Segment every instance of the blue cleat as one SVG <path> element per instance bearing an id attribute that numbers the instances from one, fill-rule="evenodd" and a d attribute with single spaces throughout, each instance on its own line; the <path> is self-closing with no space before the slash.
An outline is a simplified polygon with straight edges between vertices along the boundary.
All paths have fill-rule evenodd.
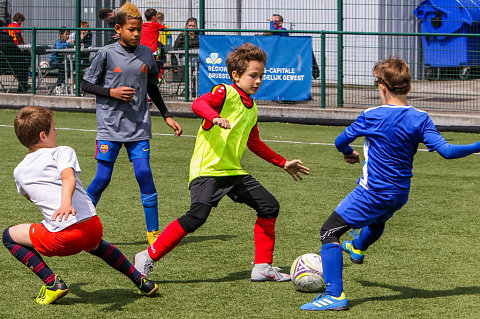
<path id="1" fill-rule="evenodd" d="M 347 310 L 349 309 L 348 305 L 348 301 L 343 292 L 339 297 L 335 297 L 324 293 L 320 294 L 311 302 L 303 305 L 299 308 L 302 310 L 311 310 L 315 311 L 334 310 L 334 311 Z"/>
<path id="2" fill-rule="evenodd" d="M 352 241 L 346 241 L 342 243 L 342 247 L 345 252 L 350 254 L 350 260 L 354 263 L 358 264 L 362 264 L 364 259 L 365 253 L 366 252 L 355 248 L 354 247 Z"/>

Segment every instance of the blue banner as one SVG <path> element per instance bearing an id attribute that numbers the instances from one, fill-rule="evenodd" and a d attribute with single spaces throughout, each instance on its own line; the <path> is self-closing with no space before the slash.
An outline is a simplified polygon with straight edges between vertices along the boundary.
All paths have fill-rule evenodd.
<path id="1" fill-rule="evenodd" d="M 301 101 L 310 99 L 311 95 L 312 63 L 312 42 L 311 37 L 292 36 L 288 37 L 272 36 L 242 36 L 200 35 L 199 62 L 199 95 L 210 92 L 215 85 L 223 83 L 230 84 L 232 83 L 228 74 L 226 64 L 226 59 L 229 52 L 245 42 L 249 42 L 261 48 L 266 52 L 268 57 L 262 84 L 260 88 L 253 98 L 257 100 Z"/>

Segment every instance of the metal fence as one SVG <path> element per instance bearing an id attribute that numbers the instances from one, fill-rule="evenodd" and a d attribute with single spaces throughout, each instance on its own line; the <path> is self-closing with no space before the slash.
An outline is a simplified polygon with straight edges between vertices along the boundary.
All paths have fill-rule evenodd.
<path id="1" fill-rule="evenodd" d="M 399 56 L 409 63 L 414 81 L 412 91 L 409 96 L 412 105 L 419 107 L 452 110 L 478 111 L 480 51 L 480 24 L 479 1 L 468 0 L 444 1 L 442 7 L 435 6 L 435 0 L 420 1 L 366 0 L 362 1 L 330 0 L 325 1 L 303 0 L 296 1 L 236 0 L 213 1 L 187 0 L 168 1 L 132 0 L 142 12 L 147 8 L 152 7 L 165 13 L 165 24 L 170 27 L 173 42 L 184 29 L 186 19 L 193 16 L 199 18 L 199 28 L 206 34 L 234 34 L 249 35 L 268 34 L 270 27 L 268 19 L 275 13 L 283 15 L 284 25 L 290 31 L 290 36 L 312 36 L 313 52 L 321 69 L 321 75 L 312 80 L 312 100 L 294 104 L 283 101 L 274 101 L 285 103 L 290 107 L 367 107 L 378 104 L 377 92 L 373 86 L 371 71 L 375 62 L 391 55 Z M 73 1 L 47 0 L 40 2 L 17 0 L 0 2 L 0 20 L 2 14 L 13 16 L 14 12 L 23 12 L 26 17 L 22 32 L 27 43 L 50 49 L 58 37 L 58 30 L 63 25 L 75 31 L 77 13 L 75 7 L 81 3 L 81 19 L 89 22 L 93 37 L 93 48 L 102 47 L 108 40 L 108 31 L 96 14 L 101 7 L 117 9 L 125 2 L 121 0 L 93 0 Z M 31 52 L 31 61 L 30 84 L 33 78 L 42 85 L 33 86 L 36 94 L 56 94 L 55 87 L 61 69 L 53 70 L 46 66 L 52 52 L 47 49 L 39 52 Z M 164 81 L 160 88 L 165 99 L 191 100 L 194 96 L 188 92 L 190 83 L 168 68 L 164 75 Z M 72 85 L 59 94 L 82 94 L 76 84 L 81 77 L 82 69 L 88 66 L 88 60 L 94 57 L 93 52 L 83 56 L 84 64 L 77 69 L 75 62 L 83 60 L 73 52 L 69 59 L 66 76 L 73 76 Z M 10 74 L 0 75 L 1 82 L 11 88 L 17 84 Z M 471 19 L 467 22 L 461 12 L 467 12 Z M 458 56 L 467 56 L 463 61 L 458 61 Z M 259 101 L 260 105 L 273 101 Z"/>

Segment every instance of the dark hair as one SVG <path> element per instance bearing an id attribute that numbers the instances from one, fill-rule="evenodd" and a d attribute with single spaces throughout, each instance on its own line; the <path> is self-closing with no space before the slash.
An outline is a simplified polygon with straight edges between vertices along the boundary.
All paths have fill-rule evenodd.
<path id="1" fill-rule="evenodd" d="M 188 18 L 185 25 L 186 25 L 190 22 L 195 22 L 195 23 L 197 26 L 198 28 L 198 21 L 195 17 L 191 17 L 189 18 Z"/>
<path id="2" fill-rule="evenodd" d="M 273 16 L 277 16 L 278 17 L 280 22 L 283 22 L 283 17 L 279 14 L 273 14 Z"/>
<path id="3" fill-rule="evenodd" d="M 12 19 L 14 21 L 23 21 L 21 22 L 25 21 L 25 16 L 21 13 L 17 13 L 19 12 L 15 13 Z"/>
<path id="4" fill-rule="evenodd" d="M 66 33 L 64 32 L 69 31 L 66 26 L 62 26 L 60 30 L 59 28 L 59 33 L 60 35 Z"/>
<path id="5" fill-rule="evenodd" d="M 411 75 L 409 67 L 407 63 L 403 60 L 399 58 L 391 56 L 387 59 L 381 60 L 375 64 L 373 70 L 373 74 L 376 78 L 376 81 L 381 84 L 385 85 L 389 91 L 393 94 L 398 95 L 406 95 L 410 91 L 411 85 Z"/>
<path id="6" fill-rule="evenodd" d="M 146 10 L 144 14 L 147 21 L 149 21 L 154 17 L 156 16 L 157 12 L 155 9 L 151 8 L 150 8 Z"/>
<path id="7" fill-rule="evenodd" d="M 40 139 L 40 133 L 43 131 L 48 135 L 50 131 L 52 122 L 54 118 L 53 112 L 49 109 L 39 106 L 26 106 L 19 110 L 14 121 L 14 127 L 15 133 L 21 144 L 28 148 L 29 148 L 38 143 Z"/>
<path id="8" fill-rule="evenodd" d="M 101 10 L 100 8 L 98 15 L 99 13 L 99 19 L 103 20 L 107 18 L 107 17 L 110 12 L 114 12 L 112 11 L 114 10 L 106 8 L 102 8 Z"/>
<path id="9" fill-rule="evenodd" d="M 230 52 L 227 57 L 226 62 L 228 73 L 233 82 L 232 72 L 236 70 L 239 75 L 242 75 L 248 67 L 248 62 L 253 61 L 259 61 L 266 65 L 267 56 L 264 50 L 248 42 L 241 45 Z"/>

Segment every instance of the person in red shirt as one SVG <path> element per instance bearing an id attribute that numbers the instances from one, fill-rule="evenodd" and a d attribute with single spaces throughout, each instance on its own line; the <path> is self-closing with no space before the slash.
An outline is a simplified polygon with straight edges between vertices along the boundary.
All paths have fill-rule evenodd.
<path id="1" fill-rule="evenodd" d="M 159 31 L 160 31 L 166 28 L 163 24 L 158 23 L 157 19 L 157 12 L 154 8 L 150 8 L 145 11 L 144 15 L 147 21 L 142 24 L 142 35 L 139 43 L 148 46 L 153 52 L 157 66 L 159 70 L 159 84 L 163 81 L 162 73 L 163 74 L 164 59 L 161 58 L 161 50 L 159 50 L 159 41 L 158 43 Z"/>
<path id="2" fill-rule="evenodd" d="M 144 15 L 147 21 L 142 24 L 142 34 L 141 38 L 140 43 L 149 47 L 155 54 L 157 51 L 159 31 L 166 29 L 164 25 L 157 22 L 157 12 L 154 8 L 150 8 L 145 11 Z"/>
<path id="3" fill-rule="evenodd" d="M 13 17 L 13 22 L 8 25 L 7 28 L 16 28 L 21 27 L 21 24 L 25 21 L 25 17 L 23 14 L 19 13 L 15 13 Z M 21 33 L 21 30 L 10 30 L 12 31 L 8 31 L 8 33 L 13 39 L 16 45 L 21 45 L 25 44 L 24 41 L 23 37 Z"/>
<path id="4" fill-rule="evenodd" d="M 245 43 L 235 49 L 227 56 L 226 63 L 233 85 L 221 84 L 213 88 L 212 92 L 203 95 L 195 100 L 192 105 L 192 110 L 204 120 L 199 129 L 193 155 L 190 163 L 189 186 L 191 198 L 191 206 L 187 213 L 171 222 L 162 232 L 154 243 L 145 250 L 134 256 L 134 267 L 147 276 L 153 269 L 153 264 L 174 249 L 186 235 L 193 232 L 205 223 L 213 207 L 217 207 L 220 200 L 227 195 L 235 202 L 243 203 L 255 210 L 257 217 L 253 230 L 255 246 L 255 257 L 251 275 L 251 281 L 266 281 L 285 282 L 290 280 L 290 276 L 277 267 L 272 266 L 275 241 L 275 226 L 280 207 L 278 201 L 264 186 L 241 167 L 241 158 L 247 147 L 256 155 L 289 173 L 295 180 L 302 179 L 301 174 L 309 174 L 309 169 L 298 159 L 288 160 L 271 149 L 260 139 L 258 125 L 258 108 L 252 97 L 260 87 L 262 83 L 267 56 L 262 49 L 250 43 Z"/>

